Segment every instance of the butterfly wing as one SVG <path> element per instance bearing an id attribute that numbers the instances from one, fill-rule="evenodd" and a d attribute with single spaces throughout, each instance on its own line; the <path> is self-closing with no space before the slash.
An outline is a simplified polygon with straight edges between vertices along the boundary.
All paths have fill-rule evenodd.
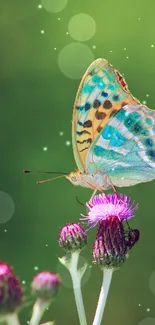
<path id="1" fill-rule="evenodd" d="M 131 186 L 143 182 L 147 182 L 155 179 L 155 111 L 149 109 L 145 106 L 139 105 L 138 106 L 126 105 L 110 119 L 108 124 L 104 126 L 99 135 L 89 149 L 86 162 L 88 173 L 97 172 L 108 175 L 114 185 L 119 187 L 124 186 Z"/>
<path id="2" fill-rule="evenodd" d="M 139 104 L 138 100 L 133 97 L 128 90 L 125 82 L 122 77 L 107 60 L 102 59 L 98 59 L 90 65 L 85 73 L 78 89 L 74 105 L 72 124 L 72 141 L 74 157 L 78 167 L 82 172 L 86 171 L 86 158 L 89 148 L 101 131 L 103 127 L 107 124 L 111 116 L 127 104 L 137 105 Z"/>

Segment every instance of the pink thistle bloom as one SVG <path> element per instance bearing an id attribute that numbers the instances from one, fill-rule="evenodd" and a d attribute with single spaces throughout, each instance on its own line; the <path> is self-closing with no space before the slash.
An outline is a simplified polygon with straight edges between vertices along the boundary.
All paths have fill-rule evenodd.
<path id="1" fill-rule="evenodd" d="M 134 201 L 129 197 L 124 194 L 111 194 L 105 195 L 105 193 L 94 196 L 89 203 L 87 201 L 86 205 L 89 210 L 88 215 L 82 215 L 84 218 L 81 220 L 86 220 L 88 224 L 92 226 L 93 227 L 99 224 L 104 221 L 115 218 L 117 218 L 121 221 L 126 221 L 131 218 L 134 217 L 134 213 L 138 206 L 138 203 L 136 206 Z"/>

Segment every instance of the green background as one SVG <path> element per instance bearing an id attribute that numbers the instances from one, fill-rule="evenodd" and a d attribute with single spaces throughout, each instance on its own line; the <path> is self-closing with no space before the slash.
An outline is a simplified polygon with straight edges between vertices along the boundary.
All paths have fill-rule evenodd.
<path id="1" fill-rule="evenodd" d="M 96 32 L 92 39 L 85 42 L 91 49 L 96 44 L 96 49 L 92 50 L 95 58 L 104 57 L 121 72 L 125 74 L 125 78 L 131 91 L 141 102 L 146 101 L 149 108 L 154 108 L 155 50 L 151 45 L 155 43 L 155 2 L 150 0 L 146 1 L 137 0 L 123 1 L 86 0 L 82 1 L 68 0 L 68 4 L 63 11 L 56 13 L 49 13 L 43 9 L 38 9 L 38 1 L 8 0 L 0 0 L 0 147 L 1 151 L 0 164 L 0 190 L 6 192 L 13 198 L 15 205 L 15 212 L 12 218 L 6 223 L 0 224 L 0 259 L 12 265 L 22 281 L 26 281 L 25 287 L 28 291 L 30 282 L 36 272 L 35 265 L 39 271 L 50 269 L 55 272 L 59 270 L 57 257 L 64 254 L 58 246 L 58 237 L 59 229 L 66 223 L 79 221 L 80 213 L 84 213 L 83 207 L 78 204 L 75 198 L 76 194 L 82 202 L 87 201 L 92 193 L 89 189 L 74 188 L 67 180 L 63 179 L 36 186 L 37 179 L 44 179 L 44 175 L 26 175 L 22 174 L 22 169 L 72 171 L 76 168 L 71 147 L 66 145 L 66 141 L 71 141 L 71 121 L 73 102 L 80 79 L 70 79 L 61 72 L 58 63 L 58 55 L 65 45 L 76 42 L 71 36 L 66 34 L 68 27 L 68 23 L 72 16 L 79 13 L 85 13 L 93 17 L 96 23 Z M 149 287 L 149 280 L 152 273 L 155 269 L 155 251 L 154 247 L 155 219 L 154 204 L 155 182 L 151 182 L 124 189 L 125 193 L 132 196 L 139 205 L 135 220 L 130 221 L 130 226 L 140 228 L 141 236 L 139 242 L 132 251 L 128 260 L 121 269 L 114 274 L 106 307 L 103 324 L 135 325 L 145 319 L 145 323 L 149 325 L 148 317 L 155 317 L 155 297 Z M 59 295 L 49 311 L 44 316 L 44 321 L 51 319 L 56 319 L 56 324 L 78 324 L 78 320 L 72 290 L 64 273 L 64 284 Z M 96 265 L 91 268 L 91 275 L 83 287 L 83 292 L 89 325 L 92 322 L 102 277 L 101 271 Z M 82 254 L 88 261 L 92 263 L 91 251 L 92 243 L 95 237 L 95 230 L 89 232 L 89 244 Z M 26 323 L 30 316 L 29 308 L 21 314 L 22 324 Z M 45 146 L 49 147 L 47 151 L 42 150 Z M 63 136 L 58 135 L 60 131 L 64 132 Z M 44 35 L 39 32 L 45 30 Z"/>

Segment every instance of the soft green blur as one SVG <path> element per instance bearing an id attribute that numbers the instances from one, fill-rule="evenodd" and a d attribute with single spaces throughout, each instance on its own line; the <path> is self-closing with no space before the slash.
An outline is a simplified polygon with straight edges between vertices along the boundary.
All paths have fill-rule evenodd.
<path id="1" fill-rule="evenodd" d="M 141 101 L 147 101 L 147 105 L 151 108 L 155 107 L 154 89 L 155 71 L 155 47 L 151 47 L 155 42 L 155 2 L 151 0 L 146 1 L 136 0 L 122 1 L 85 0 L 81 1 L 69 0 L 63 11 L 56 13 L 50 13 L 43 9 L 39 9 L 37 0 L 26 1 L 16 0 L 0 0 L 0 135 L 1 163 L 0 190 L 6 192 L 13 198 L 15 205 L 15 213 L 9 222 L 0 225 L 0 259 L 12 265 L 15 271 L 26 283 L 25 287 L 28 291 L 30 281 L 36 272 L 34 267 L 38 266 L 39 271 L 46 270 L 58 271 L 58 257 L 63 254 L 58 245 L 58 233 L 61 226 L 68 222 L 78 222 L 81 213 L 85 212 L 84 208 L 76 202 L 76 194 L 82 203 L 89 199 L 92 191 L 80 187 L 75 189 L 66 179 L 61 179 L 41 185 L 36 185 L 37 179 L 47 179 L 46 175 L 37 175 L 23 174 L 22 169 L 72 171 L 76 168 L 71 147 L 66 145 L 65 141 L 71 141 L 71 125 L 73 102 L 80 79 L 70 79 L 63 75 L 58 66 L 58 55 L 65 45 L 75 42 L 67 33 L 69 20 L 78 13 L 85 13 L 93 17 L 96 23 L 96 32 L 93 38 L 83 43 L 89 46 L 93 53 L 95 58 L 103 57 L 109 60 L 120 72 L 125 74 L 125 78 L 132 93 Z M 132 196 L 139 205 L 135 220 L 130 221 L 131 227 L 138 227 L 141 232 L 140 240 L 132 251 L 128 260 L 122 268 L 114 274 L 105 313 L 104 324 L 135 325 L 146 317 L 154 317 L 155 311 L 155 298 L 149 288 L 149 278 L 155 267 L 154 235 L 155 231 L 155 214 L 154 210 L 155 198 L 155 181 L 122 190 Z M 72 290 L 64 285 L 56 300 L 50 310 L 45 314 L 44 321 L 56 319 L 58 325 L 78 324 L 78 320 Z M 92 267 L 91 276 L 83 287 L 84 298 L 89 325 L 93 317 L 101 282 L 101 272 L 96 265 Z M 95 230 L 89 232 L 89 245 L 82 254 L 92 264 L 91 248 L 95 235 Z M 21 316 L 25 325 L 30 316 L 30 307 Z M 65 132 L 63 136 L 58 135 L 61 131 Z M 48 147 L 47 151 L 43 151 L 43 147 Z M 91 49 L 94 44 L 97 49 Z M 148 313 L 147 308 L 152 309 Z M 42 29 L 45 33 L 41 34 Z"/>

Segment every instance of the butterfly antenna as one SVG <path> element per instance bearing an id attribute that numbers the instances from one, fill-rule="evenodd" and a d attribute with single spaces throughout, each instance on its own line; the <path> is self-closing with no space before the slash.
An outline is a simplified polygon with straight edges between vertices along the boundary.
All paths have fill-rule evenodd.
<path id="1" fill-rule="evenodd" d="M 39 171 L 27 170 L 23 170 L 23 173 L 28 173 L 43 174 L 54 174 L 65 175 L 69 174 L 66 172 L 57 172 L 51 171 L 53 172 L 49 171 Z"/>
<path id="2" fill-rule="evenodd" d="M 62 176 L 59 176 L 45 180 L 38 181 L 37 184 L 41 184 L 47 182 L 52 181 L 59 178 L 65 177 L 65 175 L 60 175 Z"/>

